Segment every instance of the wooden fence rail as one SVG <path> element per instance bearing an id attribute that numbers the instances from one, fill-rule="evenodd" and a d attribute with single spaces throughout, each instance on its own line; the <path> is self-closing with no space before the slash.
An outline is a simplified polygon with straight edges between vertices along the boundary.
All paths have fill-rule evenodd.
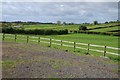
<path id="1" fill-rule="evenodd" d="M 26 36 L 26 40 L 26 43 L 29 43 L 29 41 L 33 41 L 38 42 L 38 44 L 42 43 L 46 43 L 49 44 L 49 45 L 51 48 L 52 44 L 56 45 L 61 46 L 61 48 L 64 46 L 68 47 L 72 47 L 75 53 L 76 49 L 80 49 L 87 50 L 87 52 L 88 54 L 90 50 L 91 51 L 99 52 L 103 53 L 103 56 L 106 56 L 106 53 L 109 54 L 120 56 L 120 54 L 111 52 L 108 52 L 107 49 L 118 50 L 116 51 L 120 50 L 120 48 L 117 48 L 108 46 L 104 46 L 92 44 L 81 43 L 68 41 L 62 40 L 60 40 L 49 38 L 37 37 L 31 36 L 31 38 L 36 39 L 38 40 L 29 40 L 29 36 Z M 93 47 L 103 48 L 105 50 L 98 50 L 89 48 L 92 46 Z M 7 38 L 5 35 L 12 35 L 14 34 L 5 34 L 3 33 L 2 41 L 3 39 L 4 41 L 6 37 Z M 17 41 L 17 38 L 18 40 L 16 33 L 14 36 L 15 42 Z M 78 45 L 83 45 L 88 47 L 86 48 L 85 48 L 77 46 Z M 12 38 L 13 37 L 8 37 L 8 38 Z M 23 37 L 25 37 L 25 36 L 21 35 Z M 21 40 L 25 40 L 25 39 L 21 39 Z M 64 44 L 67 43 L 69 44 Z M 43 40 L 45 41 L 42 41 Z M 53 42 L 54 41 L 56 42 Z"/>

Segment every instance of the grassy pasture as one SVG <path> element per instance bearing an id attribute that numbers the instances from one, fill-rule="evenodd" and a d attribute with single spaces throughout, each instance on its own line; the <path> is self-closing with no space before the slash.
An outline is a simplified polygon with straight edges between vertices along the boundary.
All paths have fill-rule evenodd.
<path id="1" fill-rule="evenodd" d="M 114 36 L 101 35 L 93 34 L 87 34 L 77 33 L 75 34 L 59 35 L 28 35 L 29 37 L 29 43 L 34 44 L 38 44 L 38 37 L 41 36 L 39 37 L 50 38 L 54 39 L 63 40 L 70 41 L 80 43 L 92 44 L 104 46 L 118 47 L 118 37 Z M 78 30 L 80 25 L 82 24 L 67 25 L 63 25 L 51 24 L 40 24 L 38 25 L 24 25 L 23 27 L 26 29 L 45 29 L 60 30 L 64 29 L 73 30 Z M 110 27 L 108 28 L 104 28 L 106 26 L 116 25 L 118 23 L 111 23 L 107 24 L 93 25 L 91 25 L 87 26 L 89 30 L 90 29 L 99 27 L 103 27 L 103 28 L 90 30 L 90 31 L 101 32 L 107 32 L 113 30 L 118 30 L 118 28 L 119 26 Z M 52 47 L 55 48 L 62 49 L 67 51 L 68 50 L 72 52 L 74 51 L 73 47 L 68 47 L 65 46 L 61 48 L 62 47 L 54 44 L 52 44 Z M 17 41 L 15 42 L 19 42 L 26 43 L 27 35 L 21 35 L 23 34 L 17 36 Z M 14 41 L 14 35 L 6 35 L 5 41 Z M 103 56 L 103 53 L 96 52 L 92 51 L 90 51 L 90 54 L 92 54 L 96 56 Z M 80 49 L 76 49 L 74 50 L 78 53 L 87 53 L 87 51 Z M 118 56 L 115 56 L 107 54 L 107 56 L 108 56 L 112 59 L 118 59 Z M 104 50 L 104 48 L 90 47 L 93 49 Z M 118 53 L 119 52 L 115 50 L 111 50 L 107 49 L 107 51 L 112 52 Z M 41 44 L 45 46 L 49 46 L 49 43 L 40 43 Z M 84 48 L 86 48 L 86 46 L 76 45 Z M 37 38 L 32 38 L 32 36 L 34 36 Z M 73 46 L 73 44 L 68 44 L 66 45 L 71 45 Z M 11 37 L 9 38 L 6 37 Z M 115 33 L 114 31 L 113 33 Z M 47 41 L 49 42 L 49 40 Z M 53 42 L 55 42 L 54 40 Z M 24 40 L 21 40 L 22 39 Z"/>
<path id="2" fill-rule="evenodd" d="M 103 28 L 95 30 L 91 30 L 89 31 L 101 32 L 108 32 L 114 30 L 118 30 L 118 27 L 120 26 L 113 26 L 115 27 Z"/>
<path id="3" fill-rule="evenodd" d="M 118 47 L 118 37 L 114 36 L 99 35 L 93 34 L 83 34 L 77 33 L 79 34 L 74 34 L 60 35 L 27 35 L 32 37 L 33 36 L 37 37 L 41 36 L 39 37 L 49 38 L 61 40 L 65 40 L 75 42 L 81 43 L 94 44 L 104 46 Z M 24 36 L 25 35 L 21 36 L 18 35 L 17 38 L 25 39 L 26 41 L 26 35 Z M 10 36 L 11 37 L 12 36 L 14 40 L 14 35 L 6 35 L 6 38 Z M 38 40 L 38 38 L 33 38 L 36 40 Z"/>
<path id="4" fill-rule="evenodd" d="M 107 45 L 106 46 L 118 47 L 118 37 L 114 36 L 99 35 L 93 34 L 81 34 L 77 33 L 79 34 L 74 34 L 62 35 L 58 35 L 44 36 L 44 37 L 56 39 L 65 40 L 76 42 L 88 43 L 92 44 L 101 45 L 105 45 L 103 46 Z"/>
<path id="5" fill-rule="evenodd" d="M 90 25 L 88 26 L 89 30 L 91 28 L 103 27 L 115 25 L 120 24 L 118 23 L 107 23 L 109 24 L 104 24 L 94 25 Z"/>
<path id="6" fill-rule="evenodd" d="M 38 44 L 38 36 L 45 38 L 50 38 L 54 39 L 63 40 L 75 42 L 82 43 L 87 43 L 88 45 L 88 43 L 97 45 L 106 46 L 104 45 L 114 47 L 118 47 L 118 37 L 114 36 L 108 36 L 100 35 L 96 35 L 88 34 L 90 35 L 86 34 L 69 34 L 67 35 L 53 35 L 49 36 L 37 35 L 28 35 L 29 36 L 29 40 L 28 43 L 33 44 Z M 74 48 L 73 47 L 69 47 L 63 46 L 62 48 L 59 44 L 59 46 L 54 44 L 52 44 L 52 48 L 54 48 L 66 50 L 72 52 L 74 51 Z M 17 39 L 16 42 L 20 42 L 25 43 L 27 42 L 27 35 L 23 35 L 21 36 L 22 35 L 17 35 Z M 15 42 L 14 37 L 14 35 L 8 35 L 6 34 L 5 42 L 6 41 Z M 86 54 L 87 52 L 87 50 L 84 50 L 77 48 L 76 47 L 75 52 L 80 53 Z M 97 56 L 103 56 L 103 53 L 96 52 L 94 51 L 90 51 L 90 54 Z M 40 42 L 40 44 L 44 46 L 48 46 L 50 45 L 49 42 L 49 40 L 42 40 L 40 41 L 44 41 L 48 42 L 48 43 L 46 43 Z M 118 59 L 118 56 L 111 55 L 109 54 L 105 54 L 111 58 L 116 59 Z M 104 48 L 93 47 L 89 47 L 92 49 L 99 50 L 104 50 Z M 117 53 L 119 52 L 116 50 L 107 49 L 108 52 L 112 52 Z M 87 48 L 87 46 L 81 45 L 76 45 L 79 47 Z M 67 45 L 69 45 L 73 46 L 73 43 L 67 43 L 63 42 Z M 51 41 L 55 43 L 56 43 L 56 42 L 57 41 Z M 34 36 L 36 38 L 31 38 Z M 59 43 L 61 42 L 57 42 L 58 43 Z"/>
<path id="7" fill-rule="evenodd" d="M 24 25 L 24 28 L 27 29 L 52 29 L 57 30 L 55 29 L 59 30 L 66 29 L 70 30 L 75 29 L 73 30 L 78 30 L 78 29 L 80 25 L 79 24 L 69 25 L 64 25 L 50 24 L 40 24 L 38 25 Z"/>
<path id="8" fill-rule="evenodd" d="M 68 25 L 64 25 L 60 24 L 62 25 L 52 24 L 39 24 L 37 25 L 24 25 L 23 27 L 26 29 L 47 29 L 60 30 L 64 29 L 73 30 L 79 30 L 79 26 L 83 25 L 81 24 Z M 100 29 L 89 30 L 91 31 L 100 32 L 104 32 L 114 30 L 118 30 L 118 26 L 107 28 L 103 28 L 107 26 L 117 25 L 119 23 L 108 23 L 110 24 L 106 24 L 92 25 L 87 25 L 87 28 L 90 29 L 96 28 L 99 27 L 104 27 Z"/>

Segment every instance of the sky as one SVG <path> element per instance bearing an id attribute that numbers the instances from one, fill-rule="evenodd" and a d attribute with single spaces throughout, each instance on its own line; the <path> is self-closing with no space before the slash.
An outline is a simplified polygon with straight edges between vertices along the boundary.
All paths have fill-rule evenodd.
<path id="1" fill-rule="evenodd" d="M 99 21 L 97 22 L 102 22 L 118 20 L 118 3 L 116 2 L 2 2 L 2 10 L 0 10 L 0 11 L 2 14 L 2 21 L 27 21 L 44 22 L 57 22 L 58 20 L 64 22 L 65 20 L 65 22 L 82 23 L 91 23 L 95 20 Z"/>

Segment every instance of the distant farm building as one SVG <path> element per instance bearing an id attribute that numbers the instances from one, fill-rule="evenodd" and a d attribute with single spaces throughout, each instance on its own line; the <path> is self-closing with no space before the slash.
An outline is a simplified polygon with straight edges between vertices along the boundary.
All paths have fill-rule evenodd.
<path id="1" fill-rule="evenodd" d="M 13 26 L 16 28 L 20 28 L 22 26 Z"/>

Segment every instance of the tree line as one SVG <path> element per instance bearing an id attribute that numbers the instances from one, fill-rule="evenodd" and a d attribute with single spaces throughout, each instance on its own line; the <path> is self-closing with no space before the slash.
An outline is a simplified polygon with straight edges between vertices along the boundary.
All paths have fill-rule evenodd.
<path id="1" fill-rule="evenodd" d="M 53 30 L 41 29 L 27 30 L 20 28 L 7 27 L 3 27 L 5 28 L 2 28 L 2 33 L 16 34 L 29 34 L 42 35 L 57 35 L 68 34 L 68 30 L 67 29 L 63 30 Z"/>

